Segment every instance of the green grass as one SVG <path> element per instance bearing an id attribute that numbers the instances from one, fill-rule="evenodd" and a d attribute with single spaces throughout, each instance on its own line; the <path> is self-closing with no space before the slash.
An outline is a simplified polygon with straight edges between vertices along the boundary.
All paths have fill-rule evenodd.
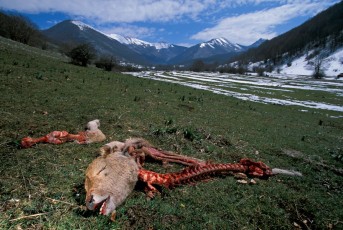
<path id="1" fill-rule="evenodd" d="M 102 71 L 91 67 L 83 68 L 71 65 L 61 56 L 21 45 L 1 38 L 0 43 L 0 88 L 1 92 L 0 149 L 0 229 L 191 229 L 294 229 L 295 223 L 306 229 L 326 229 L 332 226 L 337 229 L 343 228 L 343 210 L 342 177 L 331 169 L 342 169 L 343 139 L 343 118 L 329 118 L 343 114 L 331 111 L 308 109 L 308 113 L 298 112 L 302 107 L 270 105 L 241 101 L 233 98 L 172 84 Z M 273 167 L 299 170 L 305 175 L 301 178 L 276 176 L 266 180 L 260 180 L 253 186 L 239 184 L 233 177 L 217 178 L 205 183 L 199 183 L 193 186 L 183 186 L 170 190 L 163 189 L 161 195 L 148 202 L 142 190 L 136 189 L 118 210 L 117 221 L 113 224 L 108 218 L 85 210 L 83 182 L 85 169 L 97 155 L 97 150 L 103 143 L 82 146 L 71 143 L 60 145 L 41 144 L 29 149 L 18 149 L 17 144 L 21 138 L 29 135 L 35 137 L 44 135 L 54 130 L 80 131 L 88 121 L 97 118 L 101 120 L 101 128 L 108 140 L 123 140 L 130 137 L 142 137 L 161 148 L 216 162 L 233 162 L 245 157 L 263 161 Z M 180 170 L 179 165 L 170 169 L 162 169 L 161 165 L 151 163 L 146 166 L 157 171 Z M 301 157 L 296 159 L 284 154 L 287 150 L 301 152 Z M 316 163 L 327 164 L 326 168 Z"/>

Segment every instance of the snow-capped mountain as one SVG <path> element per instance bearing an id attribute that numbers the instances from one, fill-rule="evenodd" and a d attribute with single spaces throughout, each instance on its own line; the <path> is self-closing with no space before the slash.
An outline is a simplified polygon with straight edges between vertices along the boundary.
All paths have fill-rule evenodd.
<path id="1" fill-rule="evenodd" d="M 207 42 L 201 43 L 198 45 L 200 49 L 205 49 L 222 50 L 226 52 L 231 52 L 236 51 L 234 52 L 239 52 L 243 49 L 240 45 L 232 43 L 226 39 L 224 38 L 215 38 L 217 39 L 213 39 Z M 217 51 L 215 52 L 219 52 L 221 51 Z"/>
<path id="2" fill-rule="evenodd" d="M 89 43 L 93 46 L 97 53 L 98 57 L 105 56 L 113 56 L 120 60 L 123 60 L 139 64 L 148 64 L 151 62 L 138 53 L 129 48 L 127 45 L 121 43 L 114 39 L 109 37 L 105 34 L 80 21 L 66 20 L 46 30 L 43 30 L 42 33 L 53 42 L 59 45 L 63 45 L 74 46 L 78 44 L 85 43 Z"/>
<path id="3" fill-rule="evenodd" d="M 192 62 L 196 59 L 209 59 L 205 61 L 221 60 L 225 60 L 230 56 L 237 54 L 247 49 L 248 48 L 231 42 L 224 38 L 219 38 L 215 39 L 195 45 L 189 48 L 163 42 L 153 43 L 130 37 L 116 34 L 106 34 L 80 21 L 72 20 L 68 20 L 57 24 L 49 29 L 41 31 L 43 34 L 55 43 L 61 45 L 69 44 L 70 46 L 82 43 L 91 43 L 97 52 L 98 57 L 105 56 L 113 56 L 120 60 L 131 62 L 138 64 L 152 64 L 188 64 Z M 211 59 L 211 57 L 216 57 L 217 59 Z"/>
<path id="4" fill-rule="evenodd" d="M 167 43 L 164 42 L 154 43 L 147 42 L 139 39 L 126 36 L 118 35 L 120 34 L 109 34 L 108 36 L 118 41 L 123 44 L 130 45 L 134 45 L 148 47 L 154 47 L 157 49 L 165 49 L 173 47 L 174 45 Z"/>
<path id="5" fill-rule="evenodd" d="M 72 20 L 66 20 L 42 32 L 45 36 L 58 45 L 74 45 L 82 43 L 91 43 L 97 52 L 98 57 L 105 56 L 113 56 L 120 60 L 124 60 L 130 62 L 147 65 L 158 64 L 165 64 L 172 58 L 178 55 L 188 48 L 162 42 L 154 43 L 147 42 L 139 39 L 113 34 L 108 35 L 80 21 Z"/>
<path id="6" fill-rule="evenodd" d="M 216 38 L 218 39 L 213 39 L 209 41 L 198 44 L 188 48 L 187 50 L 174 58 L 169 62 L 174 63 L 183 63 L 191 61 L 197 59 L 207 59 L 214 56 L 223 55 L 222 59 L 226 57 L 224 56 L 230 56 L 233 54 L 237 54 L 247 49 L 244 47 L 238 44 L 233 43 L 228 40 L 224 38 Z"/>
<path id="7" fill-rule="evenodd" d="M 153 43 L 152 43 L 135 38 L 120 35 L 116 34 L 110 34 L 108 36 L 120 42 L 121 43 L 126 45 L 131 49 L 140 54 L 149 60 L 156 64 L 165 64 L 172 58 L 178 55 L 183 52 L 188 48 L 184 47 L 163 42 Z"/>

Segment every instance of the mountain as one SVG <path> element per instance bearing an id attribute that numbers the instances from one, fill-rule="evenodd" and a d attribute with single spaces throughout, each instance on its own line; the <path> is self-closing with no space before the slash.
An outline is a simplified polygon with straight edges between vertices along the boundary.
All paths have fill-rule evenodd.
<path id="1" fill-rule="evenodd" d="M 113 56 L 120 60 L 133 63 L 146 65 L 165 64 L 191 64 L 194 60 L 201 59 L 207 62 L 222 62 L 227 60 L 231 57 L 236 55 L 260 44 L 265 41 L 261 39 L 250 46 L 244 46 L 232 43 L 224 38 L 219 38 L 215 39 L 195 45 L 189 48 L 163 42 L 155 43 L 148 42 L 135 38 L 114 34 L 105 34 L 80 21 L 67 20 L 41 32 L 54 43 L 60 45 L 65 45 L 74 46 L 83 43 L 90 43 L 96 51 L 98 57 L 105 56 Z"/>
<path id="2" fill-rule="evenodd" d="M 343 5 L 342 1 L 321 12 L 301 25 L 268 41 L 266 41 L 256 48 L 251 49 L 246 52 L 231 58 L 228 62 L 227 66 L 236 67 L 239 65 L 247 65 L 248 70 L 261 69 L 287 74 L 313 75 L 324 74 L 328 76 L 336 76 L 343 71 Z"/>
<path id="3" fill-rule="evenodd" d="M 169 60 L 185 51 L 188 48 L 181 46 L 175 45 L 163 42 L 155 43 L 151 43 L 135 38 L 133 38 L 116 34 L 111 34 L 108 36 L 114 39 L 115 39 L 123 44 L 127 45 L 129 48 L 140 54 L 148 60 L 156 64 L 166 64 Z"/>
<path id="4" fill-rule="evenodd" d="M 150 61 L 138 53 L 134 51 L 125 45 L 114 39 L 81 22 L 80 21 L 66 20 L 46 30 L 43 30 L 42 33 L 49 39 L 53 42 L 59 45 L 74 45 L 82 43 L 89 43 L 93 46 L 96 51 L 98 56 L 107 55 L 114 56 L 118 59 L 139 64 L 150 64 Z"/>
<path id="5" fill-rule="evenodd" d="M 257 48 L 258 47 L 263 43 L 266 41 L 269 41 L 266 39 L 261 38 L 252 44 L 248 46 L 242 46 L 245 47 L 246 50 L 253 48 Z"/>
<path id="6" fill-rule="evenodd" d="M 192 60 L 201 59 L 207 59 L 214 56 L 230 56 L 230 54 L 236 54 L 245 50 L 246 49 L 242 46 L 237 44 L 232 43 L 226 39 L 224 38 L 216 38 L 218 39 L 213 39 L 209 41 L 198 44 L 191 47 L 190 47 L 182 53 L 174 58 L 170 60 L 170 63 L 176 64 L 180 64 L 192 61 Z"/>
<path id="7" fill-rule="evenodd" d="M 96 51 L 99 57 L 106 55 L 115 56 L 117 59 L 144 65 L 161 64 L 165 64 L 172 58 L 178 55 L 186 50 L 186 47 L 179 46 L 162 42 L 158 43 L 151 43 L 134 38 L 127 37 L 116 34 L 112 34 L 108 35 L 103 33 L 80 21 L 67 20 L 41 32 L 54 43 L 60 45 L 74 45 L 84 43 L 90 43 Z"/>
<path id="8" fill-rule="evenodd" d="M 342 46 L 343 40 L 342 32 L 343 30 L 343 1 L 342 1 L 321 12 L 309 20 L 297 27 L 270 40 L 264 42 L 258 47 L 250 50 L 243 54 L 231 59 L 231 62 L 237 61 L 250 62 L 255 62 L 268 60 L 272 60 L 273 64 L 283 61 L 287 58 L 291 58 L 300 55 L 307 50 L 314 48 L 325 48 L 329 36 L 332 41 L 329 48 L 333 51 Z"/>

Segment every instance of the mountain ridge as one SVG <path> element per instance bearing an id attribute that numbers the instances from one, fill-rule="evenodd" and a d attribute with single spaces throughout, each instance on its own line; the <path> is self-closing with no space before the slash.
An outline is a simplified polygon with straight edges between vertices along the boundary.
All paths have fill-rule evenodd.
<path id="1" fill-rule="evenodd" d="M 211 57 L 219 57 L 224 56 L 219 60 L 225 60 L 235 54 L 243 51 L 249 49 L 250 46 L 244 46 L 237 44 L 231 42 L 225 38 L 217 38 L 188 47 L 181 46 L 164 42 L 159 42 L 153 43 L 130 37 L 117 34 L 106 34 L 80 21 L 74 20 L 67 20 L 61 22 L 50 28 L 42 31 L 42 33 L 52 41 L 60 45 L 63 44 L 72 44 L 89 43 L 94 47 L 97 52 L 98 56 L 107 55 L 113 56 L 121 60 L 145 65 L 166 64 L 176 64 L 189 63 L 197 59 L 211 60 Z M 228 57 L 224 57 L 226 53 Z"/>
<path id="2" fill-rule="evenodd" d="M 44 35 L 53 42 L 59 45 L 63 45 L 67 44 L 71 45 L 75 45 L 83 43 L 88 43 L 92 45 L 96 51 L 97 55 L 106 55 L 113 56 L 119 59 L 119 60 L 123 59 L 140 64 L 152 64 L 146 59 L 137 53 L 121 43 L 114 39 L 112 39 L 88 25 L 80 22 L 80 21 L 68 20 L 61 22 L 50 28 L 42 31 L 43 35 Z"/>

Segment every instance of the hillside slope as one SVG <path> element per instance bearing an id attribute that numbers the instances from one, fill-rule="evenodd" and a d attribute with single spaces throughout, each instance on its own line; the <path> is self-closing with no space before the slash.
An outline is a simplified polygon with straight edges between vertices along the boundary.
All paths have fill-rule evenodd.
<path id="1" fill-rule="evenodd" d="M 343 1 L 332 6 L 301 25 L 287 32 L 261 44 L 258 48 L 250 50 L 236 58 L 230 60 L 235 61 L 239 60 L 247 62 L 254 62 L 268 60 L 272 60 L 273 63 L 276 63 L 283 59 L 285 55 L 290 56 L 297 55 L 309 46 L 315 46 L 320 47 L 326 45 L 326 40 L 330 35 L 334 42 L 330 45 L 332 50 L 343 45 L 343 37 L 342 33 L 343 29 Z"/>
<path id="2" fill-rule="evenodd" d="M 308 55 L 305 54 L 301 56 L 293 59 L 290 63 L 291 64 L 284 64 L 279 66 L 278 69 L 279 73 L 284 74 L 289 74 L 306 75 L 311 76 L 314 72 L 314 68 L 313 61 L 315 60 L 308 60 L 307 57 Z M 337 76 L 341 73 L 343 73 L 343 48 L 341 48 L 336 51 L 335 52 L 330 54 L 329 56 L 323 57 L 322 61 L 322 65 L 321 67 L 323 71 L 326 76 L 336 77 Z"/>

